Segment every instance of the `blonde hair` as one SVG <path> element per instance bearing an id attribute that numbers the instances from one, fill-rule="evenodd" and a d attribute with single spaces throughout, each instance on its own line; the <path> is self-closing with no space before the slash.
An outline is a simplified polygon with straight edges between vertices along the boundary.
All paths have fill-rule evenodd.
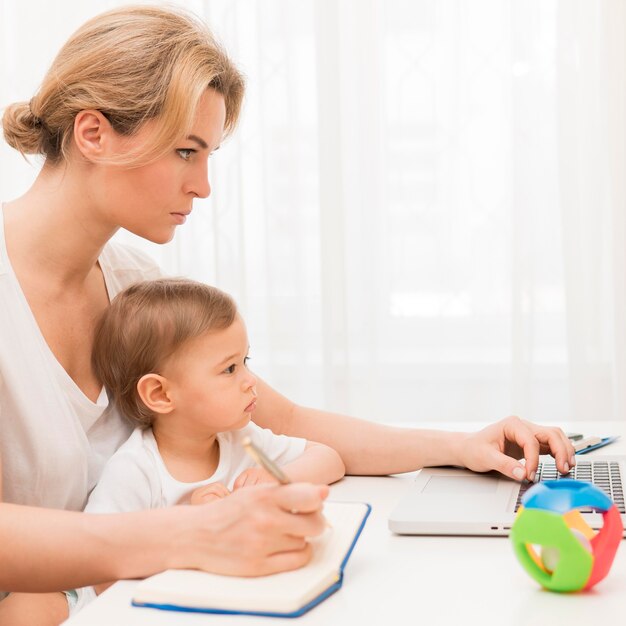
<path id="1" fill-rule="evenodd" d="M 123 414 L 145 428 L 153 422 L 154 414 L 142 401 L 137 391 L 137 385 L 142 376 L 149 373 L 157 373 L 167 359 L 186 342 L 209 332 L 227 329 L 233 322 L 237 314 L 236 305 L 230 296 L 216 288 L 187 279 L 170 278 L 136 283 L 117 295 L 100 320 L 96 330 L 92 354 L 92 363 L 95 373 Z"/>
<path id="2" fill-rule="evenodd" d="M 23 154 L 43 154 L 48 162 L 55 164 L 67 159 L 76 114 L 82 110 L 95 109 L 107 117 L 115 131 L 124 135 L 133 135 L 146 121 L 158 118 L 160 122 L 151 140 L 138 151 L 117 157 L 114 162 L 121 165 L 137 166 L 156 160 L 173 147 L 177 139 L 191 127 L 199 100 L 208 87 L 224 96 L 226 108 L 225 131 L 230 133 L 237 123 L 244 91 L 243 77 L 214 38 L 204 23 L 191 14 L 178 10 L 147 6 L 131 6 L 110 11 L 93 18 L 76 31 L 58 53 L 35 96 L 28 102 L 20 102 L 7 106 L 3 116 L 3 131 L 6 142 Z"/>

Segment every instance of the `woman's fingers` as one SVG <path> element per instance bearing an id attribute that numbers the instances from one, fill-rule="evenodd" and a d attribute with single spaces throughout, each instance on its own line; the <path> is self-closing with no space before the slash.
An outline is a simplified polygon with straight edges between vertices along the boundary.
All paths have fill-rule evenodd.
<path id="1" fill-rule="evenodd" d="M 510 418 L 504 421 L 504 435 L 507 441 L 511 442 L 519 446 L 522 450 L 525 461 L 525 473 L 520 475 L 514 476 L 519 480 L 526 478 L 533 481 L 538 466 L 540 446 L 538 441 L 532 430 L 526 422 L 517 418 Z"/>
<path id="2" fill-rule="evenodd" d="M 549 453 L 555 457 L 558 470 L 566 474 L 574 463 L 574 449 L 563 431 L 559 428 L 545 427 L 514 417 L 509 417 L 469 436 L 470 445 L 466 447 L 461 459 L 468 468 L 480 471 L 494 469 L 516 480 L 533 480 L 537 470 L 540 454 Z M 519 461 L 522 456 L 525 460 L 524 464 Z"/>
<path id="3" fill-rule="evenodd" d="M 493 447 L 486 450 L 484 462 L 485 466 L 513 479 L 519 481 L 523 480 L 526 476 L 526 468 L 516 459 L 506 454 L 501 452 L 497 448 Z"/>
<path id="4" fill-rule="evenodd" d="M 277 553 L 269 556 L 264 566 L 264 575 L 294 570 L 304 566 L 309 562 L 312 556 L 312 549 L 310 543 L 306 543 L 300 550 L 290 551 Z"/>
<path id="5" fill-rule="evenodd" d="M 564 474 L 568 473 L 575 463 L 575 451 L 573 446 L 563 431 L 557 428 L 537 428 L 534 434 L 536 438 L 542 445 L 542 452 L 549 453 L 555 458 L 556 464 L 560 472 Z"/>
<path id="6" fill-rule="evenodd" d="M 291 512 L 295 511 L 300 512 L 316 512 L 320 511 L 329 492 L 329 487 L 326 485 L 314 485 L 302 483 L 287 485 L 275 490 L 275 494 L 276 502 L 283 510 Z"/>

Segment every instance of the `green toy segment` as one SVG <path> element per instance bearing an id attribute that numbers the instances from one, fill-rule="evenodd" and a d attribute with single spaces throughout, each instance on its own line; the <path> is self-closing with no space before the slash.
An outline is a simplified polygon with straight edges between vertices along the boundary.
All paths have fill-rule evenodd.
<path id="1" fill-rule="evenodd" d="M 584 588 L 591 574 L 594 560 L 592 554 L 585 549 L 572 533 L 560 514 L 538 509 L 527 509 L 521 508 L 511 530 L 510 536 L 517 558 L 529 574 L 542 586 L 553 591 L 564 592 L 578 591 Z M 529 551 L 532 544 L 547 547 L 553 547 L 559 550 L 559 560 L 555 570 L 551 573 L 540 567 Z"/>

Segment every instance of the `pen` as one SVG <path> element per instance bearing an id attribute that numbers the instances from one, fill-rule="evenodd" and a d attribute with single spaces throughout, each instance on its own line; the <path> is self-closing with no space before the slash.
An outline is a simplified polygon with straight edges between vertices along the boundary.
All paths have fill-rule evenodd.
<path id="1" fill-rule="evenodd" d="M 250 437 L 246 437 L 241 444 L 252 459 L 269 473 L 282 485 L 290 484 L 291 482 L 282 470 L 257 446 L 253 443 Z"/>
<path id="2" fill-rule="evenodd" d="M 242 442 L 243 447 L 252 459 L 269 473 L 282 485 L 286 485 L 292 483 L 286 475 L 271 459 L 269 459 L 262 449 L 257 446 L 249 437 L 245 437 Z M 332 526 L 328 520 L 325 520 L 325 525 L 327 529 L 332 529 Z"/>

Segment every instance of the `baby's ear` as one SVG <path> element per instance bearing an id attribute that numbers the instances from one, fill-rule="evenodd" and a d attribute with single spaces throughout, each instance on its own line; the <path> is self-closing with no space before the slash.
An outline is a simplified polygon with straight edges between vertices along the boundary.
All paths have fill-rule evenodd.
<path id="1" fill-rule="evenodd" d="M 164 377 L 153 373 L 143 375 L 137 384 L 137 391 L 140 398 L 147 408 L 158 414 L 168 414 L 175 408 L 173 403 L 168 394 L 168 380 Z"/>

